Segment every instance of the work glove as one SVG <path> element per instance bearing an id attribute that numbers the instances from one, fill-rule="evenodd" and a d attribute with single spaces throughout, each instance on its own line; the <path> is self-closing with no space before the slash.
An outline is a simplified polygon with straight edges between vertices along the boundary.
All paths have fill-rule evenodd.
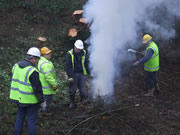
<path id="1" fill-rule="evenodd" d="M 145 55 L 145 51 L 141 51 L 141 54 L 144 55 Z"/>
<path id="2" fill-rule="evenodd" d="M 51 88 L 55 91 L 58 87 L 58 86 L 55 87 Z"/>
<path id="3" fill-rule="evenodd" d="M 136 66 L 140 64 L 140 63 L 141 62 L 137 61 L 132 65 L 135 66 Z"/>
<path id="4" fill-rule="evenodd" d="M 45 111 L 47 107 L 47 104 L 45 100 L 44 102 L 40 104 L 42 110 Z"/>
<path id="5" fill-rule="evenodd" d="M 42 96 L 37 96 L 38 99 L 40 104 L 44 102 L 44 97 Z"/>
<path id="6" fill-rule="evenodd" d="M 89 74 L 88 79 L 93 79 L 94 77 L 94 75 L 90 75 Z"/>
<path id="7" fill-rule="evenodd" d="M 73 84 L 74 80 L 73 78 L 69 78 L 68 80 L 71 84 L 72 82 Z"/>

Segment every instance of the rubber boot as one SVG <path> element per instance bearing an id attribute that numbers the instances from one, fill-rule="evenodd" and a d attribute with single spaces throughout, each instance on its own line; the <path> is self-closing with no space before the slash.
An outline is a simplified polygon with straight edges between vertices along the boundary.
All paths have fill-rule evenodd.
<path id="1" fill-rule="evenodd" d="M 82 102 L 86 100 L 86 96 L 83 94 L 81 94 L 80 97 L 80 102 Z"/>
<path id="2" fill-rule="evenodd" d="M 159 94 L 160 92 L 160 88 L 158 82 L 155 87 L 155 89 Z"/>
<path id="3" fill-rule="evenodd" d="M 69 109 L 73 109 L 77 107 L 76 103 L 75 102 L 75 95 L 70 95 L 70 100 Z"/>
<path id="4" fill-rule="evenodd" d="M 143 95 L 145 96 L 154 96 L 154 94 L 155 88 L 151 88 L 153 89 L 149 89 L 148 91 L 149 92 Z"/>

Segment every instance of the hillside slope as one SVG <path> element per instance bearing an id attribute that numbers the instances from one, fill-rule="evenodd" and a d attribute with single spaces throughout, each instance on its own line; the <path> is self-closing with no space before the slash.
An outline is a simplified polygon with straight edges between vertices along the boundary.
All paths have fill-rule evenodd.
<path id="1" fill-rule="evenodd" d="M 161 67 L 158 75 L 161 92 L 159 94 L 153 97 L 144 97 L 144 75 L 143 66 L 135 67 L 132 66 L 132 62 L 125 63 L 125 67 L 123 74 L 115 82 L 114 104 L 111 106 L 106 106 L 101 102 L 97 102 L 89 101 L 81 103 L 79 101 L 79 96 L 77 96 L 78 108 L 70 111 L 67 106 L 68 101 L 67 92 L 67 86 L 65 78 L 65 56 L 67 51 L 73 46 L 73 43 L 77 38 L 86 39 L 89 33 L 86 28 L 85 30 L 83 25 L 75 23 L 72 17 L 72 13 L 74 9 L 80 9 L 85 1 L 82 0 L 78 1 L 72 0 L 67 3 L 63 1 L 53 0 L 41 2 L 25 0 L 25 2 L 14 0 L 14 2 L 9 2 L 9 0 L 2 0 L 0 3 L 0 53 L 0 107 L 1 105 L 0 114 L 0 135 L 13 135 L 13 129 L 16 118 L 16 113 L 17 109 L 15 105 L 9 102 L 9 88 L 11 76 L 11 69 L 14 63 L 25 57 L 25 53 L 30 46 L 42 47 L 36 39 L 36 38 L 42 36 L 47 38 L 47 46 L 53 49 L 53 61 L 56 68 L 59 80 L 60 90 L 55 97 L 52 105 L 50 108 L 53 115 L 45 116 L 39 113 L 38 135 L 65 135 L 69 134 L 76 135 L 180 135 L 180 61 L 179 55 L 180 45 L 180 41 L 178 35 L 176 40 L 163 42 L 157 41 L 160 48 L 160 61 Z M 67 36 L 67 30 L 72 27 L 78 28 L 79 35 L 75 38 L 71 38 Z M 27 134 L 27 123 L 25 123 L 24 130 L 25 134 Z M 177 30 L 179 30 L 179 26 L 177 23 Z M 51 5 L 46 6 L 47 2 Z"/>

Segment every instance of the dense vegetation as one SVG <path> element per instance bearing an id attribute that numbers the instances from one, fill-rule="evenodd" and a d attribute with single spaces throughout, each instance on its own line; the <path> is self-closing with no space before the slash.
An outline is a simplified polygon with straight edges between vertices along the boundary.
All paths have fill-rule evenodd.
<path id="1" fill-rule="evenodd" d="M 2 89 L 7 89 L 9 85 L 10 77 L 10 72 L 13 64 L 24 57 L 26 52 L 29 47 L 35 46 L 39 48 L 43 46 L 36 40 L 37 37 L 42 36 L 47 38 L 47 42 L 45 45 L 54 50 L 53 59 L 56 64 L 58 70 L 64 70 L 64 57 L 68 49 L 72 47 L 72 44 L 76 38 L 71 38 L 67 37 L 67 32 L 70 27 L 77 27 L 73 22 L 71 17 L 72 13 L 75 9 L 81 9 L 85 1 L 81 0 L 82 1 L 68 0 L 70 1 L 58 0 L 42 0 L 44 1 L 32 0 L 0 0 L 0 16 L 1 20 L 0 31 L 0 48 L 1 52 L 0 57 L 0 65 L 1 71 L 0 75 L 1 85 L 0 85 Z"/>

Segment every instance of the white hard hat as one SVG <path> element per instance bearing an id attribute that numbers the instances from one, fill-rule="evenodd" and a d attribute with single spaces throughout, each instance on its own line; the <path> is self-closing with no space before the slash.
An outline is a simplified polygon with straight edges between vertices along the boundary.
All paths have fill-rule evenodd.
<path id="1" fill-rule="evenodd" d="M 40 57 L 40 50 L 39 49 L 35 47 L 31 47 L 27 52 L 27 54 L 33 56 Z"/>
<path id="2" fill-rule="evenodd" d="M 84 47 L 83 42 L 80 40 L 76 40 L 74 44 L 76 48 L 81 49 L 85 48 Z"/>

